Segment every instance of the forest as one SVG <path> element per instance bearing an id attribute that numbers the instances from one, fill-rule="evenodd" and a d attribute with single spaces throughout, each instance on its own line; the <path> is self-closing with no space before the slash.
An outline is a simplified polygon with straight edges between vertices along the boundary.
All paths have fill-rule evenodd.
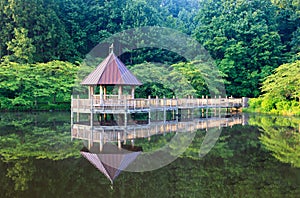
<path id="1" fill-rule="evenodd" d="M 209 53 L 214 60 L 224 79 L 227 96 L 258 98 L 252 100 L 250 104 L 253 109 L 258 109 L 262 112 L 268 112 L 300 115 L 300 12 L 300 0 L 294 0 L 120 0 L 1 0 L 0 7 L 0 110 L 68 109 L 70 105 L 70 98 L 74 81 L 80 66 L 88 53 L 99 43 L 119 32 L 133 28 L 148 26 L 167 27 L 183 33 L 198 41 Z M 203 81 L 203 77 L 193 67 L 193 63 L 189 62 L 178 55 L 162 49 L 137 49 L 121 56 L 121 60 L 133 70 L 138 70 L 144 64 L 149 68 L 160 69 L 150 63 L 158 60 L 162 63 L 178 69 L 184 74 L 188 82 L 196 91 L 197 96 L 209 94 L 207 88 Z M 149 83 L 142 86 L 139 93 L 143 96 L 143 90 L 150 90 L 149 95 L 168 95 L 169 86 L 158 84 Z"/>

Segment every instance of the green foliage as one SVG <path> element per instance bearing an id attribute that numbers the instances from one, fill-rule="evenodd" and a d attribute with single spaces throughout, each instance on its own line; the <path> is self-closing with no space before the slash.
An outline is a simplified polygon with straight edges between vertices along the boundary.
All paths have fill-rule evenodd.
<path id="1" fill-rule="evenodd" d="M 262 98 L 253 98 L 249 99 L 248 105 L 249 103 L 249 108 L 250 108 L 255 111 L 258 111 L 258 108 L 262 107 L 261 106 L 261 104 L 263 100 Z"/>
<path id="2" fill-rule="evenodd" d="M 300 72 L 300 62 L 299 60 L 292 63 L 283 64 L 274 70 L 274 73 L 267 77 L 262 84 L 262 91 L 265 93 L 258 99 L 251 99 L 249 105 L 250 110 L 255 111 L 260 111 L 266 113 L 271 113 L 287 115 L 300 115 L 300 80 L 299 76 Z"/>
<path id="3" fill-rule="evenodd" d="M 199 97 L 206 95 L 216 95 L 221 93 L 224 82 L 223 77 L 225 77 L 225 74 L 219 71 L 214 69 L 211 64 L 214 64 L 208 62 L 197 60 L 198 61 L 187 62 L 183 62 L 172 65 L 173 68 L 179 72 L 179 73 L 187 78 L 189 83 L 196 91 L 196 96 Z"/>
<path id="4" fill-rule="evenodd" d="M 262 90 L 265 93 L 265 97 L 271 97 L 282 98 L 286 100 L 295 100 L 300 99 L 300 76 L 299 78 L 300 70 L 300 62 L 299 60 L 292 63 L 290 63 L 284 64 L 277 68 L 272 75 L 268 76 L 263 83 Z"/>
<path id="5" fill-rule="evenodd" d="M 8 42 L 7 45 L 7 49 L 13 52 L 13 54 L 8 58 L 12 61 L 22 63 L 32 63 L 33 61 L 33 56 L 36 50 L 32 43 L 32 39 L 31 39 L 27 37 L 28 33 L 28 30 L 21 28 L 20 30 L 16 29 L 14 29 L 15 38 Z"/>
<path id="6" fill-rule="evenodd" d="M 15 62 L 21 64 L 30 63 L 46 63 L 56 60 L 72 62 L 80 61 L 100 42 L 124 30 L 146 26 L 163 27 L 169 27 L 192 36 L 204 46 L 216 61 L 217 66 L 223 72 L 218 75 L 226 79 L 226 87 L 227 95 L 256 97 L 261 94 L 261 83 L 265 77 L 270 75 L 275 68 L 284 63 L 297 60 L 300 46 L 299 0 L 256 0 L 252 1 L 242 0 L 237 1 L 227 0 L 205 0 L 201 1 L 189 0 L 154 0 L 150 1 L 142 0 L 123 0 L 97 1 L 75 0 L 1 0 L 0 5 L 0 55 L 1 61 Z M 199 96 L 208 94 L 208 89 L 216 94 L 218 90 L 211 90 L 209 85 L 202 83 L 208 80 L 195 69 L 195 63 L 186 63 L 185 58 L 173 52 L 158 48 L 139 48 L 139 45 L 147 42 L 152 43 L 147 39 L 154 36 L 153 32 L 146 32 L 133 38 L 129 37 L 120 42 L 118 49 L 120 53 L 124 52 L 120 58 L 128 65 L 142 64 L 146 62 L 157 62 L 171 64 L 180 70 L 173 70 L 169 80 L 177 81 L 183 83 L 184 89 L 178 91 L 184 96 L 193 94 Z M 38 93 L 28 92 L 27 96 L 13 93 L 17 91 L 22 91 L 22 86 L 27 87 L 31 86 L 26 79 L 34 77 L 20 77 L 23 83 L 10 81 L 12 88 L 3 88 L 0 95 L 2 106 L 19 105 L 32 106 L 36 101 L 29 99 L 34 97 L 46 104 L 50 93 L 54 104 L 56 100 L 66 101 L 67 96 L 62 88 L 52 78 L 48 83 L 53 91 L 44 90 Z M 135 46 L 139 49 L 127 51 L 127 42 L 144 38 Z M 168 89 L 177 89 L 178 85 L 161 83 Z M 220 79 L 218 77 L 215 82 L 211 87 L 218 87 Z M 177 77 L 179 71 L 185 76 L 186 80 Z M 164 91 L 153 95 L 167 95 Z M 186 90 L 186 83 L 193 87 Z M 4 78 L 14 78 L 8 75 Z M 152 86 L 162 86 L 157 84 Z"/>
<path id="7" fill-rule="evenodd" d="M 220 94 L 223 83 L 222 76 L 225 76 L 221 72 L 213 70 L 210 64 L 202 61 L 193 61 L 191 62 L 183 62 L 175 64 L 169 66 L 161 64 L 144 63 L 131 66 L 130 69 L 138 79 L 142 80 L 143 85 L 137 88 L 137 97 L 158 96 L 163 96 L 170 97 L 174 96 L 179 97 L 185 97 L 189 95 L 200 97 L 203 95 L 216 94 Z"/>
<path id="8" fill-rule="evenodd" d="M 141 80 L 144 85 L 137 89 L 137 93 L 144 94 L 148 94 L 155 97 L 158 93 L 157 97 L 163 95 L 167 97 L 171 97 L 174 95 L 177 97 L 181 97 L 194 94 L 196 90 L 191 86 L 189 81 L 182 73 L 171 66 L 167 66 L 162 64 L 142 63 L 144 64 L 133 65 L 130 69 L 137 78 Z M 142 97 L 143 95 L 137 96 Z"/>
<path id="9" fill-rule="evenodd" d="M 1 78 L 0 83 L 0 96 L 1 100 L 0 105 L 0 109 L 4 110 L 11 109 L 17 109 L 21 110 L 30 109 L 40 109 L 39 104 L 56 104 L 57 102 L 62 103 L 69 103 L 72 89 L 77 70 L 77 66 L 67 62 L 58 61 L 54 61 L 46 63 L 30 64 L 23 64 L 12 62 L 6 60 L 0 64 L 0 74 Z"/>
<path id="10" fill-rule="evenodd" d="M 281 40 L 276 23 L 277 18 L 276 9 L 268 0 L 242 1 L 230 1 L 206 0 L 201 2 L 202 9 L 199 12 L 197 17 L 198 25 L 194 32 L 195 37 L 211 53 L 212 57 L 216 60 L 221 71 L 227 75 L 226 79 L 231 83 L 226 86 L 227 94 L 235 96 L 242 96 L 257 97 L 260 93 L 260 83 L 264 78 L 270 74 L 271 70 L 282 64 L 285 60 L 283 54 L 285 47 Z"/>

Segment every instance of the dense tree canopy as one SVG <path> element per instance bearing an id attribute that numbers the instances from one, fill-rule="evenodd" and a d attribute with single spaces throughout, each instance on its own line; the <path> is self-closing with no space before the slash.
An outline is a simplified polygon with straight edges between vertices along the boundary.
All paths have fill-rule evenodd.
<path id="1" fill-rule="evenodd" d="M 197 17 L 198 25 L 194 33 L 196 37 L 210 52 L 213 57 L 218 63 L 220 70 L 227 74 L 227 80 L 231 83 L 227 85 L 227 91 L 235 96 L 258 96 L 260 92 L 259 89 L 259 83 L 265 77 L 270 74 L 271 70 L 285 61 L 284 53 L 285 45 L 281 42 L 281 38 L 278 30 L 276 8 L 271 2 L 265 0 L 245 1 L 225 1 L 211 0 L 202 2 L 202 8 Z"/>
<path id="2" fill-rule="evenodd" d="M 300 40 L 300 33 L 299 0 L 255 0 L 251 1 L 245 0 L 204 0 L 200 1 L 194 0 L 126 0 L 96 1 L 74 0 L 2 0 L 0 4 L 0 56 L 1 62 L 1 68 L 8 64 L 20 64 L 19 68 L 15 66 L 15 70 L 23 71 L 26 63 L 31 65 L 50 62 L 56 60 L 74 63 L 82 62 L 86 55 L 99 43 L 115 34 L 128 29 L 147 26 L 168 27 L 187 34 L 204 46 L 213 58 L 226 81 L 226 89 L 227 95 L 256 97 L 261 94 L 261 84 L 265 77 L 271 74 L 274 69 L 285 63 L 293 62 L 299 58 Z M 186 77 L 191 84 L 198 96 L 207 93 L 207 84 L 203 83 L 200 76 L 191 68 L 192 64 L 176 53 L 158 48 L 145 48 L 126 51 L 126 38 L 118 48 L 121 60 L 133 68 L 145 62 L 159 62 L 164 64 L 180 66 L 182 72 L 187 75 L 192 74 Z M 0 90 L 2 98 L 7 98 L 11 91 Z M 11 79 L 18 78 L 12 73 Z M 172 90 L 172 87 L 165 87 Z M 144 37 L 148 38 L 151 34 Z M 142 38 L 141 43 L 145 42 Z"/>

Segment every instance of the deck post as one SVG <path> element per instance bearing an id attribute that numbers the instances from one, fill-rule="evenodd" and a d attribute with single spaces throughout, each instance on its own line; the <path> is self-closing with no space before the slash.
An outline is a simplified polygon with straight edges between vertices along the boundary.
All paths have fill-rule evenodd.
<path id="1" fill-rule="evenodd" d="M 244 108 L 248 107 L 248 98 L 246 97 L 242 97 L 242 107 Z"/>
<path id="2" fill-rule="evenodd" d="M 103 132 L 100 132 L 100 141 L 99 141 L 100 143 L 99 147 L 101 148 L 98 150 L 102 151 L 103 149 L 103 143 L 104 145 L 103 138 Z"/>
<path id="3" fill-rule="evenodd" d="M 131 98 L 134 99 L 135 90 L 135 86 L 132 86 L 131 89 Z"/>
<path id="4" fill-rule="evenodd" d="M 149 108 L 148 115 L 148 124 L 152 123 L 151 122 L 151 97 L 149 94 L 148 99 L 148 104 Z"/>
<path id="5" fill-rule="evenodd" d="M 117 137 L 118 144 L 118 148 L 121 149 L 121 136 L 120 132 L 118 132 Z"/>
<path id="6" fill-rule="evenodd" d="M 127 109 L 128 111 L 127 104 L 127 100 L 125 97 L 125 109 L 124 113 L 125 111 L 124 118 L 124 126 L 127 127 Z"/>
<path id="7" fill-rule="evenodd" d="M 178 100 L 177 96 L 176 98 L 176 118 L 177 116 L 176 120 L 178 121 L 179 113 Z"/>
<path id="8" fill-rule="evenodd" d="M 91 103 L 90 116 L 90 125 L 93 130 L 93 96 L 91 99 Z"/>
<path id="9" fill-rule="evenodd" d="M 208 115 L 208 96 L 206 94 L 206 118 Z"/>
<path id="10" fill-rule="evenodd" d="M 74 120 L 73 116 L 74 118 L 73 111 L 73 95 L 71 95 L 71 133 L 73 128 L 74 122 L 74 121 L 73 118 Z M 71 135 L 71 141 L 73 139 Z"/>
<path id="11" fill-rule="evenodd" d="M 163 100 L 163 113 L 164 119 L 163 117 L 164 120 L 164 124 L 166 121 L 166 99 L 164 95 Z"/>
<path id="12" fill-rule="evenodd" d="M 100 104 L 103 104 L 103 88 L 101 84 L 100 87 Z"/>
<path id="13" fill-rule="evenodd" d="M 106 100 L 106 95 L 107 89 L 106 91 L 106 86 L 104 86 L 103 89 L 103 99 Z"/>
<path id="14" fill-rule="evenodd" d="M 219 95 L 219 117 L 221 117 L 221 95 Z"/>
<path id="15" fill-rule="evenodd" d="M 174 105 L 173 101 L 175 100 L 175 96 L 174 95 L 171 101 L 172 117 L 172 120 L 175 120 L 175 109 L 172 107 L 174 107 L 173 103 Z"/>
<path id="16" fill-rule="evenodd" d="M 80 118 L 79 109 L 80 109 L 79 106 L 80 102 L 79 104 L 79 95 L 77 95 L 77 108 L 76 121 L 78 123 Z"/>
<path id="17" fill-rule="evenodd" d="M 118 99 L 120 100 L 122 96 L 122 86 L 120 84 L 118 87 Z"/>
<path id="18" fill-rule="evenodd" d="M 228 96 L 226 94 L 225 99 L 225 103 L 226 109 L 226 113 L 228 113 L 228 105 L 229 107 L 228 102 Z"/>
<path id="19" fill-rule="evenodd" d="M 215 94 L 214 101 L 214 106 L 215 106 L 214 110 L 214 114 L 216 117 L 216 113 L 217 103 L 217 96 Z"/>

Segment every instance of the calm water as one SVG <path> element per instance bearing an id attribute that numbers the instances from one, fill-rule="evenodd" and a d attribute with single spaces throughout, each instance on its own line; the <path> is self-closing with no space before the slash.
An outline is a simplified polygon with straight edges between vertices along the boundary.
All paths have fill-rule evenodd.
<path id="1" fill-rule="evenodd" d="M 244 115 L 247 119 L 247 125 L 237 125 L 222 128 L 221 134 L 216 143 L 209 153 L 203 157 L 199 158 L 199 150 L 206 134 L 206 130 L 197 130 L 192 143 L 180 157 L 170 164 L 157 170 L 139 173 L 123 171 L 114 181 L 113 186 L 108 179 L 86 159 L 80 155 L 80 150 L 85 146 L 82 140 L 71 141 L 69 113 L 1 113 L 0 119 L 0 197 L 103 197 L 300 197 L 300 131 L 299 118 L 292 118 L 250 115 Z M 148 152 L 157 148 L 168 142 L 175 135 L 171 133 L 151 137 L 151 139 L 141 139 L 135 141 L 135 146 L 142 147 L 144 152 Z"/>

